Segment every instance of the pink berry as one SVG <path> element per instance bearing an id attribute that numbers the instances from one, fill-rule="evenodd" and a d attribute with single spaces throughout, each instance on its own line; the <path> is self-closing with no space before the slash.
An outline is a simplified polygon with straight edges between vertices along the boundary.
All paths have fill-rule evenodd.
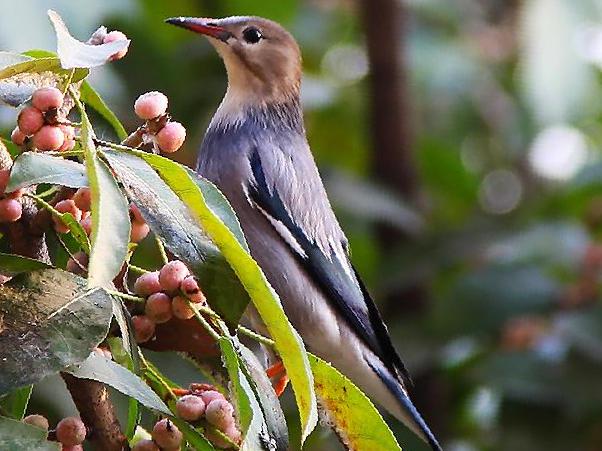
<path id="1" fill-rule="evenodd" d="M 181 445 L 183 436 L 179 430 L 169 419 L 165 418 L 156 423 L 152 430 L 152 434 L 153 439 L 158 446 L 162 448 L 171 449 L 177 448 Z"/>
<path id="2" fill-rule="evenodd" d="M 214 400 L 225 400 L 225 399 L 224 395 L 220 392 L 216 390 L 206 390 L 201 393 L 200 396 L 203 400 L 206 405 L 210 403 Z"/>
<path id="3" fill-rule="evenodd" d="M 156 91 L 151 91 L 139 96 L 134 105 L 135 114 L 142 119 L 147 120 L 153 119 L 165 114 L 168 106 L 168 98 L 163 93 Z"/>
<path id="4" fill-rule="evenodd" d="M 171 298 L 165 294 L 160 292 L 150 295 L 148 298 L 145 305 L 145 315 L 158 324 L 164 323 L 170 320 L 172 316 L 171 302 Z"/>
<path id="5" fill-rule="evenodd" d="M 20 202 L 15 199 L 6 198 L 0 200 L 0 222 L 5 223 L 16 222 L 21 218 L 22 212 L 22 206 Z"/>
<path id="6" fill-rule="evenodd" d="M 32 135 L 42 128 L 44 124 L 44 118 L 41 111 L 34 107 L 29 106 L 20 111 L 17 122 L 18 126 L 22 133 L 28 136 Z"/>
<path id="7" fill-rule="evenodd" d="M 63 145 L 65 141 L 65 136 L 62 131 L 58 126 L 50 125 L 45 125 L 36 132 L 33 137 L 33 143 L 34 147 L 41 151 L 55 151 L 60 149 Z"/>
<path id="8" fill-rule="evenodd" d="M 64 142 L 62 146 L 57 150 L 62 151 L 68 151 L 73 149 L 75 145 L 75 131 L 73 127 L 69 125 L 60 124 L 59 127 L 63 133 L 64 137 Z"/>
<path id="9" fill-rule="evenodd" d="M 195 312 L 189 305 L 187 299 L 180 296 L 175 296 L 172 301 L 172 312 L 175 317 L 183 320 L 187 320 L 195 316 Z"/>
<path id="10" fill-rule="evenodd" d="M 176 411 L 178 416 L 186 421 L 196 421 L 201 418 L 205 411 L 205 404 L 201 397 L 194 395 L 185 395 L 178 400 L 176 404 Z"/>
<path id="11" fill-rule="evenodd" d="M 205 303 L 205 297 L 200 288 L 194 276 L 189 275 L 182 281 L 180 287 L 181 291 L 185 294 L 188 299 L 195 303 Z"/>
<path id="12" fill-rule="evenodd" d="M 223 431 L 226 436 L 231 440 L 236 443 L 240 443 L 241 438 L 241 433 L 239 429 L 236 426 L 235 422 L 232 423 L 232 424 Z"/>
<path id="13" fill-rule="evenodd" d="M 161 451 L 159 447 L 157 445 L 153 440 L 146 439 L 142 440 L 141 440 L 134 445 L 131 449 L 131 451 Z"/>
<path id="14" fill-rule="evenodd" d="M 63 445 L 61 449 L 61 451 L 84 451 L 84 449 L 82 445 L 80 444 L 76 445 L 70 446 Z"/>
<path id="15" fill-rule="evenodd" d="M 58 202 L 55 206 L 56 210 L 61 213 L 69 213 L 73 216 L 75 220 L 79 222 L 82 217 L 82 213 L 80 209 L 75 204 L 74 200 L 70 199 L 66 199 Z M 59 233 L 68 233 L 70 229 L 59 217 L 53 216 L 54 228 Z"/>
<path id="16" fill-rule="evenodd" d="M 185 277 L 189 275 L 189 271 L 185 264 L 177 259 L 169 262 L 162 267 L 159 273 L 159 279 L 162 289 L 167 292 L 172 293 L 177 291 Z"/>
<path id="17" fill-rule="evenodd" d="M 88 255 L 84 251 L 80 251 L 74 254 L 75 261 L 72 257 L 69 259 L 66 266 L 66 270 L 75 274 L 82 275 L 86 272 L 84 268 L 87 268 L 89 259 Z"/>
<path id="18" fill-rule="evenodd" d="M 159 280 L 159 271 L 154 271 L 143 274 L 137 278 L 134 284 L 134 290 L 137 294 L 141 296 L 146 297 L 154 293 L 161 291 L 161 286 Z"/>
<path id="19" fill-rule="evenodd" d="M 132 324 L 134 329 L 134 333 L 137 343 L 143 343 L 148 341 L 154 336 L 155 332 L 155 323 L 151 319 L 144 315 L 136 315 L 132 317 Z"/>
<path id="20" fill-rule="evenodd" d="M 72 446 L 80 444 L 85 440 L 86 434 L 86 427 L 80 418 L 76 417 L 68 417 L 63 419 L 57 424 L 56 431 L 56 437 L 58 441 L 67 446 Z"/>
<path id="21" fill-rule="evenodd" d="M 145 222 L 145 221 L 139 209 L 134 203 L 130 203 L 129 207 L 130 213 L 130 220 L 133 222 Z"/>
<path id="22" fill-rule="evenodd" d="M 80 224 L 88 236 L 92 235 L 91 234 L 92 228 L 92 219 L 90 215 L 85 216 L 81 219 Z"/>
<path id="23" fill-rule="evenodd" d="M 82 187 L 77 190 L 73 197 L 73 201 L 78 208 L 83 211 L 91 211 L 91 192 L 90 188 L 86 187 Z"/>
<path id="24" fill-rule="evenodd" d="M 233 416 L 234 408 L 226 399 L 217 399 L 210 402 L 206 407 L 205 416 L 208 422 L 223 431 L 234 421 Z"/>
<path id="25" fill-rule="evenodd" d="M 27 424 L 38 427 L 47 431 L 49 428 L 49 422 L 44 416 L 36 414 L 26 416 L 23 420 L 23 422 Z"/>
<path id="26" fill-rule="evenodd" d="M 18 146 L 20 146 L 24 144 L 26 136 L 21 130 L 18 126 L 13 129 L 13 130 L 11 134 L 11 138 L 12 142 Z"/>
<path id="27" fill-rule="evenodd" d="M 128 39 L 126 35 L 120 31 L 115 30 L 106 34 L 103 40 L 104 44 L 117 41 L 124 41 Z M 111 61 L 118 60 L 124 57 L 127 53 L 129 47 L 129 43 L 124 49 L 114 54 L 109 58 Z"/>
<path id="28" fill-rule="evenodd" d="M 41 111 L 47 111 L 52 108 L 60 108 L 63 104 L 64 97 L 61 91 L 56 88 L 52 87 L 47 87 L 38 89 L 33 93 L 31 102 L 34 107 Z"/>
<path id="29" fill-rule="evenodd" d="M 130 241 L 133 243 L 138 243 L 143 240 L 147 236 L 150 231 L 150 227 L 146 223 L 134 221 L 131 225 L 131 230 Z"/>
<path id="30" fill-rule="evenodd" d="M 0 194 L 4 193 L 8 184 L 10 176 L 10 169 L 1 169 L 0 172 Z"/>
<path id="31" fill-rule="evenodd" d="M 156 134 L 156 141 L 159 148 L 162 152 L 168 153 L 172 153 L 178 150 L 184 142 L 186 137 L 186 130 L 183 125 L 177 122 L 169 122 Z"/>

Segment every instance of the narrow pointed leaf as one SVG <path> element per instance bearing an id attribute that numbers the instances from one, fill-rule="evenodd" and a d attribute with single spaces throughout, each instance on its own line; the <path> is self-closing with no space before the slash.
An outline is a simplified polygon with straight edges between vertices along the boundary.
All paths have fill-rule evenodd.
<path id="1" fill-rule="evenodd" d="M 6 191 L 11 192 L 21 188 L 44 183 L 71 187 L 76 188 L 87 186 L 88 183 L 85 166 L 79 163 L 59 157 L 56 157 L 37 152 L 25 152 L 17 157 L 11 169 L 10 179 Z"/>
<path id="2" fill-rule="evenodd" d="M 84 81 L 80 87 L 81 101 L 92 108 L 98 113 L 111 125 L 115 132 L 118 139 L 122 141 L 127 137 L 127 132 L 117 117 L 100 96 L 87 81 Z"/>
<path id="3" fill-rule="evenodd" d="M 51 268 L 51 266 L 41 261 L 13 254 L 0 253 L 0 273 L 10 276 L 26 272 Z"/>
<path id="4" fill-rule="evenodd" d="M 27 409 L 33 386 L 31 385 L 30 385 L 17 389 L 1 397 L 0 398 L 0 411 L 5 414 L 17 420 L 22 420 Z"/>

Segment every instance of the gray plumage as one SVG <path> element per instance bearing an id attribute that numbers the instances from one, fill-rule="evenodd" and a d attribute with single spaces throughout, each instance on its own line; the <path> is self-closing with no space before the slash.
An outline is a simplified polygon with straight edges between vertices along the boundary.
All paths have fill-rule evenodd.
<path id="1" fill-rule="evenodd" d="M 229 78 L 228 92 L 206 133 L 199 156 L 197 171 L 217 185 L 231 203 L 239 219 L 252 253 L 281 299 L 287 315 L 310 351 L 330 362 L 376 401 L 413 430 L 436 450 L 441 448 L 408 397 L 409 375 L 393 346 L 375 305 L 349 260 L 347 240 L 333 212 L 306 139 L 298 93 L 298 81 L 287 87 L 274 84 L 273 74 L 286 73 L 285 69 L 271 68 L 264 73 L 257 65 L 262 54 L 248 43 L 241 45 L 245 30 L 256 27 L 265 37 L 265 55 L 287 55 L 282 48 L 287 46 L 293 60 L 298 49 L 289 34 L 275 23 L 257 18 L 229 18 L 202 23 L 194 18 L 196 30 L 214 37 L 212 41 L 226 62 Z M 257 315 L 252 315 L 256 328 L 266 333 Z M 243 81 L 256 89 L 246 92 Z"/>

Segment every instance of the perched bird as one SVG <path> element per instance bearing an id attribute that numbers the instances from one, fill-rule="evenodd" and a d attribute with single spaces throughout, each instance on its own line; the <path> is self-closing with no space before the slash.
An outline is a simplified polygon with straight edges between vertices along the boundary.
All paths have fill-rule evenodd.
<path id="1" fill-rule="evenodd" d="M 301 65 L 300 49 L 292 36 L 276 22 L 256 17 L 232 17 L 221 19 L 180 18 L 167 19 L 167 22 L 207 36 L 225 62 L 228 79 L 227 91 L 207 130 L 198 159 L 197 172 L 215 183 L 231 203 L 240 221 L 252 254 L 281 298 L 285 311 L 309 350 L 330 362 L 372 398 L 421 437 L 436 451 L 442 448 L 410 400 L 407 391 L 411 379 L 394 346 L 376 307 L 349 259 L 348 242 L 334 214 L 307 142 L 300 103 Z"/>

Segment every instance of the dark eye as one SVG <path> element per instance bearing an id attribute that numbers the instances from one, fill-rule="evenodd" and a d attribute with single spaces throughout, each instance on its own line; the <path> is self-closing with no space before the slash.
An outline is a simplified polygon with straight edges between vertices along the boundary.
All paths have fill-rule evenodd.
<path id="1" fill-rule="evenodd" d="M 258 42 L 262 39 L 262 35 L 259 29 L 258 29 L 254 27 L 249 27 L 243 31 L 243 37 L 245 41 L 249 43 L 254 44 Z"/>

